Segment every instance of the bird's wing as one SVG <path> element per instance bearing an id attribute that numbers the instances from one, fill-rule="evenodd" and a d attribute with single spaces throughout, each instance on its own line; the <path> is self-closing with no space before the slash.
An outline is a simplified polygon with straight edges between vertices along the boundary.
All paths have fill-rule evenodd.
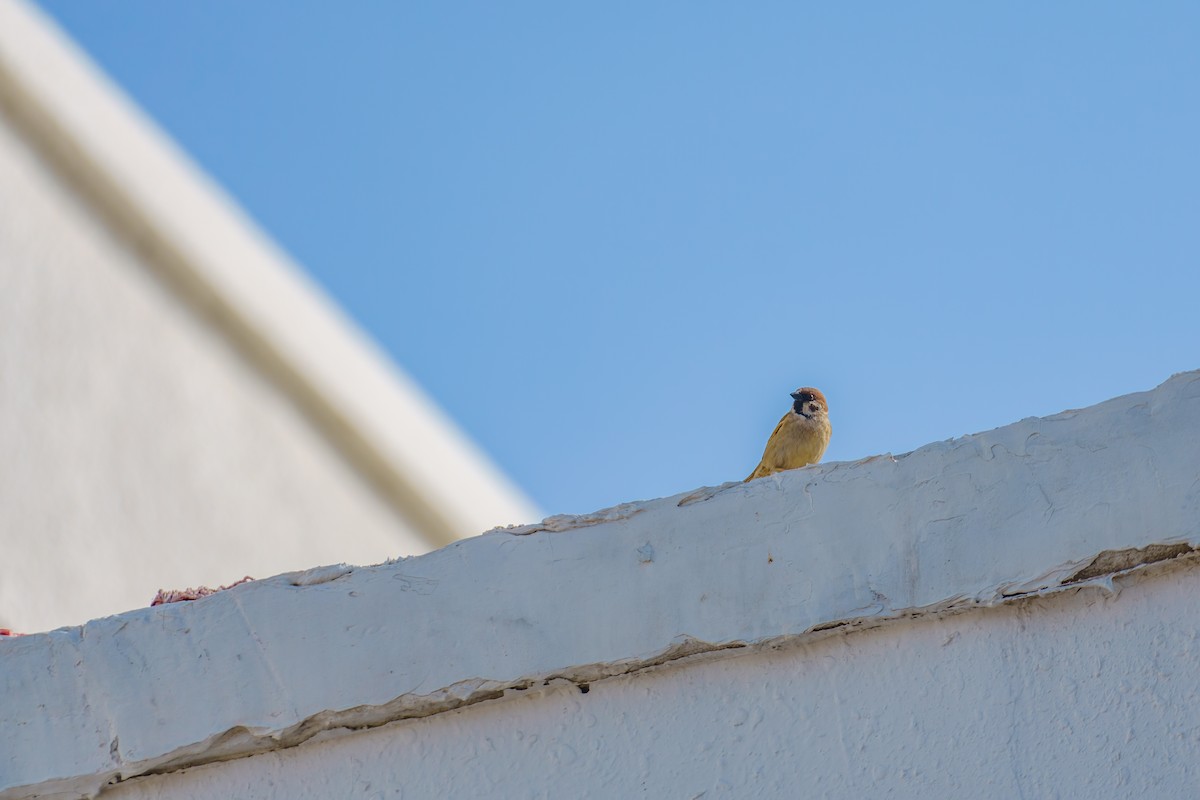
<path id="1" fill-rule="evenodd" d="M 780 456 L 780 449 L 782 445 L 782 439 L 781 432 L 788 421 L 791 411 L 783 415 L 770 436 L 759 464 L 745 482 L 770 474 L 775 467 L 779 466 Z"/>

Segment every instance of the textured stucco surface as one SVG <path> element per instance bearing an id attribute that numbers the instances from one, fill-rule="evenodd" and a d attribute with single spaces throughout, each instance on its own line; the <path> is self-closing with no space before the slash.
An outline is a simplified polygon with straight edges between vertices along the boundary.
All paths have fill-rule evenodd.
<path id="1" fill-rule="evenodd" d="M 0 798 L 59 792 L 92 795 L 110 782 L 295 748 L 318 738 L 418 717 L 459 713 L 467 721 L 487 701 L 561 680 L 599 692 L 603 682 L 702 655 L 750 665 L 763 653 L 835 636 L 852 649 L 879 640 L 902 652 L 882 673 L 864 659 L 861 682 L 844 684 L 821 714 L 854 707 L 868 682 L 906 696 L 872 701 L 886 735 L 916 721 L 899 713 L 919 687 L 944 684 L 917 655 L 933 648 L 914 634 L 913 645 L 890 629 L 921 631 L 912 620 L 953 617 L 1019 621 L 979 635 L 1008 657 L 976 663 L 982 683 L 1027 680 L 1084 648 L 1056 628 L 1032 645 L 1048 617 L 1031 598 L 1077 595 L 1093 619 L 1096 652 L 1110 653 L 1116 671 L 1100 673 L 1110 696 L 1149 652 L 1136 627 L 1146 625 L 1154 651 L 1175 654 L 1148 669 L 1180 703 L 1192 703 L 1195 629 L 1168 615 L 1125 624 L 1098 594 L 1130 570 L 1163 571 L 1157 580 L 1175 604 L 1200 535 L 1200 372 L 1179 374 L 1155 390 L 922 448 L 910 454 L 815 466 L 762 479 L 485 534 L 426 555 L 368 568 L 321 568 L 246 584 L 196 602 L 136 611 L 0 645 Z M 1025 718 L 963 703 L 959 712 L 1012 743 L 1023 734 Z M 792 656 L 783 672 L 820 671 L 838 659 Z M 665 756 L 624 766 L 629 770 L 687 771 Z M 720 735 L 697 729 L 689 748 L 720 741 Z M 1155 732 L 1160 739 L 1193 735 L 1178 725 Z M 632 703 L 622 725 L 648 726 Z M 803 757 L 776 744 L 766 751 L 778 760 Z M 872 769 L 890 768 L 881 754 L 893 743 L 871 753 Z M 1036 766 L 1000 752 L 1018 773 Z M 1172 753 L 1175 742 L 1154 741 L 1147 746 Z M 1037 713 L 1059 713 L 1036 696 Z"/>
<path id="2" fill-rule="evenodd" d="M 345 798 L 633 798 L 969 798 L 1007 800 L 1014 798 L 1189 798 L 1200 793 L 1200 566 L 1117 580 L 1116 596 L 1094 587 L 943 618 L 927 617 L 802 645 L 670 667 L 594 683 L 586 695 L 573 685 L 534 690 L 468 708 L 258 756 L 127 782 L 102 795 L 113 800 L 215 800 L 232 797 Z"/>
<path id="3" fill-rule="evenodd" d="M 43 630 L 145 605 L 159 587 L 228 583 L 247 574 L 261 576 L 320 563 L 346 560 L 368 562 L 427 549 L 295 409 L 216 334 L 178 302 L 123 242 L 115 241 L 0 117 L 0 443 L 0 521 L 4 542 L 0 568 L 0 625 L 27 631 Z"/>

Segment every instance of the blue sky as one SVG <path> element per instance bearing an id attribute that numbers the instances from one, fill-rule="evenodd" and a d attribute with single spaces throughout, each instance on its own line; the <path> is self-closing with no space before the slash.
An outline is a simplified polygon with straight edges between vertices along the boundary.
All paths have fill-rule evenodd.
<path id="1" fill-rule="evenodd" d="M 797 385 L 816 385 L 828 395 L 835 432 L 825 460 L 850 460 L 928 443 L 1150 387 L 1200 363 L 1200 3 L 1015 4 L 447 3 L 43 0 L 40 4 L 550 513 L 575 513 L 745 477 Z"/>

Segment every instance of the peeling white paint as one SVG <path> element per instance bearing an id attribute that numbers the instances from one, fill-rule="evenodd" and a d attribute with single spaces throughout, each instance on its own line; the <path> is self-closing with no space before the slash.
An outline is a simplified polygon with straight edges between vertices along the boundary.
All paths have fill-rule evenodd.
<path id="1" fill-rule="evenodd" d="M 753 653 L 918 616 L 937 617 L 1080 587 L 1069 583 L 1103 553 L 1164 545 L 1200 545 L 1200 373 L 1185 373 L 1148 392 L 927 447 L 905 455 L 822 465 L 737 484 L 484 535 L 417 558 L 366 568 L 328 568 L 246 584 L 193 603 L 155 607 L 0 645 L 0 799 L 57 791 L 91 797 L 109 781 L 295 746 L 325 731 L 376 726 L 402 719 L 435 715 L 561 679 L 582 685 L 712 653 Z M 1137 569 L 1140 560 L 1112 557 L 1118 570 Z M 1088 576 L 1090 584 L 1110 585 L 1111 573 Z"/>
<path id="2" fill-rule="evenodd" d="M 914 800 L 969 797 L 973 800 L 1187 798 L 1200 795 L 1200 688 L 1194 678 L 1200 658 L 1200 569 L 1173 562 L 1118 580 L 1119 596 L 1089 590 L 1064 592 L 969 613 L 901 621 L 864 633 L 738 653 L 737 657 L 684 662 L 592 684 L 586 694 L 570 684 L 508 694 L 504 699 L 251 757 L 123 783 L 103 800 L 224 800 L 231 797 L 366 798 L 820 798 Z"/>

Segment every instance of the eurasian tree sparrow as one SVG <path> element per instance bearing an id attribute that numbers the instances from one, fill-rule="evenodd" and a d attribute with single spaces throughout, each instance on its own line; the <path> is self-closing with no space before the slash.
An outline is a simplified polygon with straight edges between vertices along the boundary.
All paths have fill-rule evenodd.
<path id="1" fill-rule="evenodd" d="M 817 463 L 822 456 L 831 438 L 831 426 L 828 415 L 828 404 L 822 392 L 813 387 L 803 387 L 790 394 L 794 401 L 792 409 L 784 415 L 769 438 L 759 464 L 745 482 L 778 472 Z"/>

